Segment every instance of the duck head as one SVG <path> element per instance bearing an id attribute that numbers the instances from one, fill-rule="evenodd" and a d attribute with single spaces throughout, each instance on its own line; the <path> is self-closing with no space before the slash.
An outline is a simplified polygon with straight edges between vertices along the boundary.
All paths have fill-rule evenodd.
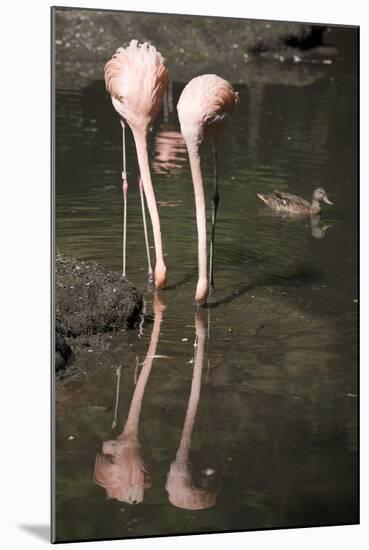
<path id="1" fill-rule="evenodd" d="M 316 189 L 315 190 L 313 194 L 313 200 L 319 201 L 323 201 L 328 204 L 330 205 L 334 205 L 333 204 L 328 198 L 326 191 L 321 187 L 320 187 Z"/>

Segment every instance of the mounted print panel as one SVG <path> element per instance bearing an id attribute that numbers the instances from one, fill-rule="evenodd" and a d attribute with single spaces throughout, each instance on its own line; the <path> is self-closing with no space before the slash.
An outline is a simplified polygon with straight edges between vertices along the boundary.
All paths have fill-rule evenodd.
<path id="1" fill-rule="evenodd" d="M 358 365 L 357 361 L 358 255 L 358 27 L 286 22 L 70 8 L 52 8 L 53 193 L 53 291 L 54 295 L 53 422 L 53 543 L 349 524 L 358 523 Z"/>

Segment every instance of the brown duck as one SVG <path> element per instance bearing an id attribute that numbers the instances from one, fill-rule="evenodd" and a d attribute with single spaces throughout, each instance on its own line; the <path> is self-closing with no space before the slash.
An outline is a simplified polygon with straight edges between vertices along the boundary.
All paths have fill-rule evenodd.
<path id="1" fill-rule="evenodd" d="M 320 201 L 323 201 L 330 205 L 333 204 L 328 198 L 324 189 L 320 187 L 314 190 L 311 204 L 310 202 L 295 195 L 279 191 L 275 191 L 270 194 L 257 194 L 258 196 L 267 206 L 276 211 L 284 213 L 289 213 L 295 215 L 306 215 L 317 214 L 321 212 Z"/>

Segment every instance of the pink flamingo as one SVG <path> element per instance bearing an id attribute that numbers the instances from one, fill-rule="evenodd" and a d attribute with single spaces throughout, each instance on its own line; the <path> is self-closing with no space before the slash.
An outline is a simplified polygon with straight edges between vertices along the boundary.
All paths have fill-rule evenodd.
<path id="1" fill-rule="evenodd" d="M 216 218 L 219 201 L 219 194 L 217 172 L 217 144 L 227 116 L 233 112 L 235 106 L 239 101 L 239 95 L 229 82 L 213 74 L 199 76 L 191 80 L 182 91 L 177 107 L 182 134 L 188 150 L 194 189 L 198 237 L 198 267 L 199 271 L 195 299 L 199 305 L 205 303 L 209 290 L 209 280 L 212 290 L 214 286 L 213 269 Z M 205 207 L 205 196 L 201 169 L 200 146 L 206 137 L 211 141 L 214 157 L 214 193 L 212 201 L 212 231 L 211 240 L 209 278 L 207 274 L 206 214 Z"/>
<path id="2" fill-rule="evenodd" d="M 126 123 L 131 129 L 134 137 L 141 176 L 140 185 L 141 204 L 143 213 L 146 248 L 148 260 L 148 276 L 152 278 L 152 272 L 145 219 L 143 190 L 145 194 L 153 229 L 156 260 L 154 275 L 155 284 L 156 288 L 163 288 L 166 283 L 166 267 L 164 261 L 159 216 L 150 172 L 147 145 L 147 138 L 148 132 L 161 107 L 162 99 L 169 82 L 169 75 L 162 56 L 148 41 L 140 45 L 137 40 L 132 40 L 127 48 L 119 48 L 105 67 L 104 71 L 106 87 L 111 96 L 113 106 L 119 115 L 122 128 L 123 148 L 123 160 L 122 187 L 124 204 L 123 211 L 123 277 L 126 277 L 126 235 L 127 201 L 128 186 L 126 166 L 125 135 Z"/>

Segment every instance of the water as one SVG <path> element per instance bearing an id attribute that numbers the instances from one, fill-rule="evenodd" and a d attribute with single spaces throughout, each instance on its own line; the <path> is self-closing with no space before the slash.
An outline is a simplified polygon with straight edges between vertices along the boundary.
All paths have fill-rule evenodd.
<path id="1" fill-rule="evenodd" d="M 169 288 L 156 298 L 147 288 L 145 251 L 137 179 L 138 170 L 132 137 L 128 141 L 129 195 L 127 269 L 130 280 L 144 292 L 147 309 L 142 329 L 115 334 L 104 351 L 90 343 L 78 359 L 79 373 L 58 385 L 56 420 L 56 509 L 58 541 L 349 523 L 357 523 L 357 376 L 356 353 L 357 293 L 357 200 L 356 83 L 353 65 L 342 62 L 327 66 L 291 66 L 289 84 L 274 82 L 266 63 L 258 63 L 254 81 L 248 86 L 236 86 L 242 101 L 225 133 L 219 154 L 220 202 L 216 242 L 215 291 L 216 308 L 197 310 L 193 303 L 197 272 L 196 237 L 193 192 L 186 153 L 179 137 L 176 113 L 160 114 L 150 137 L 152 168 L 163 233 Z M 121 138 L 119 122 L 100 81 L 80 91 L 57 91 L 56 239 L 58 252 L 84 259 L 92 259 L 111 269 L 121 269 L 121 229 L 122 207 L 120 186 Z M 334 207 L 324 206 L 318 226 L 311 228 L 309 219 L 291 221 L 270 215 L 255 194 L 281 189 L 309 198 L 317 186 L 324 186 Z M 118 456 L 120 485 L 107 459 L 100 459 L 100 486 L 94 480 L 94 460 L 103 449 Z M 202 151 L 209 220 L 212 189 L 212 156 L 208 145 Z M 127 464 L 138 469 L 135 474 L 146 478 L 144 495 L 127 486 Z M 174 106 L 184 84 L 173 84 Z M 116 498 L 144 500 L 134 506 Z"/>

